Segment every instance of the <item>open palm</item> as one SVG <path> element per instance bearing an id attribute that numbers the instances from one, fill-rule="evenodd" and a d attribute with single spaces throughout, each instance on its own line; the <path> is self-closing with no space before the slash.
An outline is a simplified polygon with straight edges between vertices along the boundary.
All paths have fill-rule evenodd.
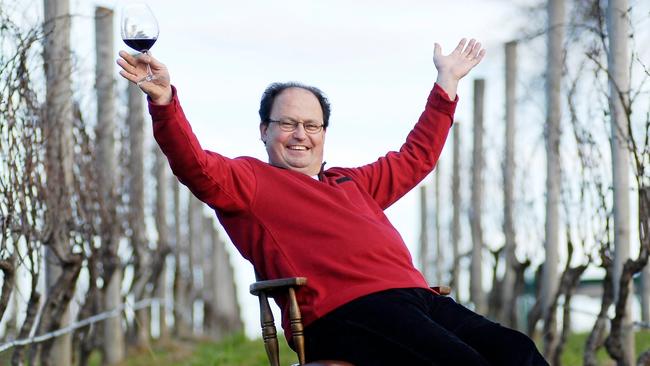
<path id="1" fill-rule="evenodd" d="M 456 48 L 448 55 L 443 55 L 440 45 L 436 43 L 434 49 L 434 56 L 433 58 L 434 64 L 439 74 L 443 74 L 456 80 L 459 80 L 463 77 L 475 66 L 481 61 L 486 51 L 481 48 L 481 44 L 472 38 L 468 44 L 464 37 L 458 44 Z"/>

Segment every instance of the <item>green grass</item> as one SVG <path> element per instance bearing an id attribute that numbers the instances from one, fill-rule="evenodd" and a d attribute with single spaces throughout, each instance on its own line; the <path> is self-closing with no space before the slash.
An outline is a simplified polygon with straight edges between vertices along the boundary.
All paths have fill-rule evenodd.
<path id="1" fill-rule="evenodd" d="M 568 366 L 573 366 L 582 365 L 582 363 L 585 342 L 588 336 L 587 332 L 586 333 L 574 334 L 569 337 L 562 355 L 562 364 Z M 635 341 L 635 348 L 637 355 L 649 349 L 650 349 L 650 331 L 643 330 L 636 332 Z M 616 365 L 607 354 L 603 346 L 597 353 L 597 358 L 599 361 L 599 365 L 605 366 Z"/>
<path id="2" fill-rule="evenodd" d="M 200 365 L 229 366 L 245 366 L 268 365 L 268 361 L 262 340 L 250 340 L 242 335 L 235 335 L 216 345 L 208 342 L 200 343 L 192 357 L 191 362 L 186 365 L 198 366 Z M 288 346 L 283 338 L 279 339 L 281 365 L 289 365 L 297 362 L 297 358 L 295 354 Z"/>
<path id="3" fill-rule="evenodd" d="M 561 358 L 563 365 L 571 366 L 576 365 L 583 365 L 583 355 L 585 342 L 588 336 L 586 332 L 569 336 Z M 603 366 L 612 364 L 614 363 L 607 363 L 611 361 L 604 348 L 600 348 L 597 353 L 597 357 L 599 364 Z M 542 350 L 542 346 L 540 344 L 540 351 Z"/>
<path id="4" fill-rule="evenodd" d="M 250 340 L 240 333 L 229 337 L 218 343 L 206 340 L 190 342 L 184 341 L 176 341 L 165 343 L 154 343 L 151 348 L 130 353 L 127 361 L 119 366 L 239 366 L 267 366 L 268 362 L 262 339 Z M 279 339 L 281 365 L 290 365 L 297 362 L 297 358 L 280 334 Z M 96 353 L 91 360 L 90 366 L 101 366 L 100 354 Z"/>
<path id="5" fill-rule="evenodd" d="M 151 348 L 130 351 L 126 361 L 118 366 L 235 366 L 267 366 L 268 362 L 262 339 L 250 340 L 240 333 L 229 337 L 218 343 L 206 340 L 181 341 L 177 340 L 166 342 L 153 342 Z M 279 340 L 281 365 L 286 366 L 297 363 L 297 358 L 292 350 L 288 346 L 283 336 L 279 335 Z M 11 349 L 0 354 L 0 365 L 9 365 L 13 351 Z M 89 366 L 101 366 L 101 360 L 100 352 L 94 352 L 90 359 Z"/>

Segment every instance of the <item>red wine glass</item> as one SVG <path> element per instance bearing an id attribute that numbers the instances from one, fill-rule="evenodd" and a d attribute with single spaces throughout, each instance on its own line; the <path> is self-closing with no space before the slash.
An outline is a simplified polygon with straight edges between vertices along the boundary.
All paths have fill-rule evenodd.
<path id="1" fill-rule="evenodd" d="M 147 54 L 157 39 L 159 34 L 159 28 L 158 23 L 153 13 L 147 4 L 138 2 L 129 4 L 122 9 L 121 24 L 121 36 L 126 45 L 135 50 L 142 53 Z M 147 65 L 147 76 L 139 82 L 154 80 L 154 76 L 151 71 L 149 65 Z"/>

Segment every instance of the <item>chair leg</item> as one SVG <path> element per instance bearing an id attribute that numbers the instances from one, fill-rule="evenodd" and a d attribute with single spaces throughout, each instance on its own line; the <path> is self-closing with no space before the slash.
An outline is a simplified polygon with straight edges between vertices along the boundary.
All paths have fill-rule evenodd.
<path id="1" fill-rule="evenodd" d="M 265 347 L 269 361 L 271 366 L 280 366 L 279 357 L 279 351 L 276 328 L 275 327 L 273 315 L 268 300 L 266 293 L 260 293 L 258 297 L 259 299 L 261 312 L 260 316 L 261 320 L 262 332 Z"/>
<path id="2" fill-rule="evenodd" d="M 296 297 L 294 288 L 291 287 L 288 289 L 289 293 L 290 308 L 289 310 L 290 324 L 292 333 L 292 337 L 293 343 L 297 353 L 300 365 L 305 365 L 305 354 L 304 337 L 303 326 L 300 312 Z"/>

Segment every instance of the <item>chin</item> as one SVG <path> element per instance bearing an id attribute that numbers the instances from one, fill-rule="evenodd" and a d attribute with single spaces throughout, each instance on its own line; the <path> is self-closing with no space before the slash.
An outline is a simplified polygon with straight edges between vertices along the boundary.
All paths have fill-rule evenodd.
<path id="1" fill-rule="evenodd" d="M 294 165 L 290 165 L 289 168 L 291 170 L 305 174 L 310 175 L 314 175 L 318 173 L 318 172 L 312 174 L 311 171 L 313 170 L 308 166 Z"/>

